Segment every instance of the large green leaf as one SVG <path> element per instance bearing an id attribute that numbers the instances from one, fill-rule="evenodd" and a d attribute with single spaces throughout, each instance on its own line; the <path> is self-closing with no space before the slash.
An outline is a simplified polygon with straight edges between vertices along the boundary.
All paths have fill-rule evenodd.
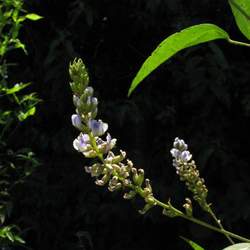
<path id="1" fill-rule="evenodd" d="M 140 82 L 146 77 L 154 70 L 160 65 L 178 52 L 185 48 L 186 48 L 206 42 L 213 40 L 220 39 L 229 39 L 229 35 L 225 31 L 219 27 L 213 24 L 209 24 L 205 23 L 206 24 L 201 24 L 189 27 L 168 37 L 159 44 L 159 45 L 146 60 L 141 67 L 135 78 L 133 80 L 131 85 L 129 89 L 128 95 L 130 95 Z"/>
<path id="2" fill-rule="evenodd" d="M 237 25 L 242 33 L 244 34 L 246 38 L 250 40 L 250 1 L 248 0 L 229 0 L 229 3 L 231 7 L 232 11 L 236 21 Z"/>
<path id="3" fill-rule="evenodd" d="M 194 250 L 205 250 L 205 249 L 201 247 L 201 246 L 194 242 L 184 237 L 180 236 L 180 238 L 187 242 Z"/>
<path id="4" fill-rule="evenodd" d="M 241 243 L 233 245 L 232 245 L 222 250 L 250 250 L 250 243 Z"/>

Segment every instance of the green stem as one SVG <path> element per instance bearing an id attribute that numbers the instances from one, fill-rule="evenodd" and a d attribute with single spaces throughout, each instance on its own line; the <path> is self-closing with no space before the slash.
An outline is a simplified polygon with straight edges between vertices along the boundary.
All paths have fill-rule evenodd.
<path id="1" fill-rule="evenodd" d="M 222 234 L 227 235 L 231 237 L 240 240 L 238 241 L 246 242 L 250 243 L 250 239 L 248 239 L 244 237 L 238 235 L 224 229 L 218 228 L 207 223 L 198 219 L 194 218 L 195 217 L 190 217 L 186 215 L 179 210 L 173 207 L 171 207 L 178 216 L 190 221 L 197 224 Z M 170 207 L 170 206 L 166 204 L 159 201 L 160 200 L 155 199 L 156 204 L 161 207 L 167 209 L 171 208 Z"/>
<path id="2" fill-rule="evenodd" d="M 220 228 L 220 229 L 225 230 L 221 222 L 216 216 L 214 212 L 213 212 L 211 208 L 210 209 L 209 213 L 211 216 L 215 221 Z M 225 235 L 231 244 L 234 244 L 234 242 L 231 238 L 231 237 L 226 234 Z"/>
<path id="3" fill-rule="evenodd" d="M 196 218 L 185 215 L 183 212 L 177 209 L 170 204 L 166 204 L 154 198 L 155 204 L 165 209 L 171 209 L 171 211 L 173 211 L 175 215 L 183 218 L 197 224 L 219 233 L 223 234 L 229 239 L 232 244 L 234 244 L 234 243 L 230 237 L 237 239 L 241 241 L 250 243 L 250 239 L 240 236 L 224 229 L 220 222 L 216 217 L 212 210 L 209 212 L 216 221 L 219 227 L 219 228 L 200 220 Z M 93 148 L 96 152 L 97 153 L 97 157 L 101 160 L 102 163 L 105 163 L 103 157 L 102 153 L 99 150 L 97 146 L 95 138 L 91 132 L 88 132 L 89 137 Z M 142 197 L 145 198 L 141 187 L 136 187 L 138 186 L 131 185 L 130 188 L 132 189 Z"/>
<path id="4" fill-rule="evenodd" d="M 101 154 L 97 146 L 95 138 L 92 133 L 93 132 L 89 132 L 88 134 L 90 139 L 91 144 L 93 148 L 97 154 L 97 157 L 104 163 L 103 157 L 102 152 Z"/>
<path id="5" fill-rule="evenodd" d="M 239 41 L 233 40 L 229 38 L 228 37 L 227 41 L 232 44 L 242 46 L 250 47 L 250 44 L 248 43 L 241 42 Z"/>

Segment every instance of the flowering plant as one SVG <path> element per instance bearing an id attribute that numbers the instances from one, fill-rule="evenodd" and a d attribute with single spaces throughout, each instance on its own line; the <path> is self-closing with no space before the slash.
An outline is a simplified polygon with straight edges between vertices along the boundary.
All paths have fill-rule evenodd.
<path id="1" fill-rule="evenodd" d="M 94 95 L 94 90 L 89 84 L 89 77 L 85 66 L 81 59 L 76 59 L 69 65 L 69 73 L 72 80 L 70 84 L 73 94 L 73 102 L 76 109 L 71 118 L 73 126 L 77 128 L 80 132 L 79 136 L 73 141 L 73 147 L 87 158 L 91 158 L 96 159 L 93 164 L 85 167 L 85 171 L 95 178 L 96 185 L 101 186 L 108 185 L 108 190 L 112 192 L 118 190 L 123 191 L 123 199 L 131 199 L 137 196 L 141 197 L 145 203 L 143 208 L 138 211 L 143 214 L 153 207 L 158 206 L 162 208 L 163 215 L 170 217 L 180 217 L 225 235 L 231 244 L 235 244 L 233 239 L 250 243 L 250 239 L 246 238 L 225 230 L 221 222 L 216 216 L 211 205 L 207 200 L 208 191 L 204 179 L 200 177 L 199 171 L 194 160 L 192 160 L 192 155 L 188 149 L 188 145 L 181 139 L 175 138 L 172 149 L 170 151 L 173 158 L 173 164 L 179 177 L 185 184 L 187 188 L 192 194 L 193 201 L 197 202 L 201 209 L 210 215 L 215 222 L 216 226 L 207 223 L 193 216 L 192 199 L 187 197 L 183 205 L 184 211 L 179 210 L 171 204 L 170 199 L 165 203 L 158 200 L 155 196 L 149 179 L 145 177 L 144 169 L 138 169 L 134 166 L 133 162 L 126 157 L 126 152 L 121 150 L 116 154 L 115 148 L 117 140 L 108 133 L 108 124 L 99 119 L 96 119 L 98 112 L 98 100 Z M 201 249 L 194 246 L 193 242 L 187 241 L 196 249 Z"/>

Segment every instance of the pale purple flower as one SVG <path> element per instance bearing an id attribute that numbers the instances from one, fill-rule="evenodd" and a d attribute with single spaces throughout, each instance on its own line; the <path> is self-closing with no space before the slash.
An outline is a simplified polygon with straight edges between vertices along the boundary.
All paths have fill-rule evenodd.
<path id="1" fill-rule="evenodd" d="M 185 162 L 189 162 L 187 161 L 191 160 L 192 156 L 192 154 L 190 154 L 190 152 L 186 150 L 185 151 L 181 151 L 175 148 L 172 148 L 174 149 L 170 149 L 172 150 L 170 151 L 172 155 L 177 161 L 180 160 Z"/>
<path id="2" fill-rule="evenodd" d="M 101 136 L 106 132 L 108 128 L 108 124 L 107 123 L 103 123 L 102 120 L 97 120 L 99 121 L 92 119 L 88 121 L 88 126 L 91 130 L 94 136 Z"/>
<path id="3" fill-rule="evenodd" d="M 188 147 L 186 143 L 182 140 L 177 137 L 176 136 L 173 146 L 175 147 L 171 149 L 170 152 L 174 159 L 174 164 L 173 164 L 176 168 L 179 163 L 179 161 L 186 162 L 190 161 L 192 157 L 192 155 L 187 149 Z"/>
<path id="4" fill-rule="evenodd" d="M 177 137 L 176 136 L 174 143 L 173 142 L 173 147 L 180 150 L 181 151 L 187 150 L 188 146 L 187 145 L 184 141 L 185 140 L 180 139 Z"/>
<path id="5" fill-rule="evenodd" d="M 73 126 L 80 130 L 82 130 L 83 126 L 80 115 L 76 114 L 74 114 L 71 116 L 72 124 Z"/>
<path id="6" fill-rule="evenodd" d="M 172 158 L 173 157 L 178 159 L 180 157 L 181 153 L 181 151 L 175 148 L 172 148 L 170 152 L 172 154 Z"/>
<path id="7" fill-rule="evenodd" d="M 192 154 L 190 154 L 190 152 L 186 150 L 182 152 L 181 151 L 180 159 L 185 162 L 189 162 L 187 161 L 191 160 L 192 156 Z"/>
<path id="8" fill-rule="evenodd" d="M 81 134 L 73 141 L 73 145 L 76 150 L 80 152 L 84 152 L 91 149 L 90 140 L 88 134 L 79 133 Z"/>

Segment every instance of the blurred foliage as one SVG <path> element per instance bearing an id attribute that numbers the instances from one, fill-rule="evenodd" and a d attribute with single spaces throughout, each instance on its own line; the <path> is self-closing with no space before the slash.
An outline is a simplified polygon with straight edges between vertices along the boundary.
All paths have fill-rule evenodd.
<path id="1" fill-rule="evenodd" d="M 35 114 L 36 110 L 36 104 L 40 101 L 35 93 L 24 93 L 24 91 L 31 83 L 12 83 L 13 77 L 9 76 L 9 72 L 10 68 L 17 65 L 9 57 L 15 49 L 21 49 L 27 54 L 25 46 L 19 38 L 19 32 L 22 26 L 23 21 L 27 19 L 33 20 L 41 17 L 31 13 L 28 14 L 23 8 L 23 0 L 1 0 L 0 3 L 0 248 L 5 250 L 7 246 L 18 245 L 25 243 L 23 239 L 19 236 L 21 230 L 15 225 L 10 224 L 13 207 L 13 191 L 18 185 L 23 183 L 26 177 L 30 175 L 35 167 L 39 164 L 32 151 L 27 146 L 18 148 L 13 143 L 13 137 L 14 141 L 23 140 L 18 131 L 18 126 L 27 118 Z"/>
<path id="2" fill-rule="evenodd" d="M 118 196 L 97 188 L 83 170 L 84 158 L 72 151 L 72 142 L 76 134 L 70 123 L 70 117 L 73 110 L 70 90 L 68 86 L 68 63 L 76 56 L 83 58 L 89 69 L 91 80 L 101 103 L 100 117 L 109 123 L 112 136 L 118 138 L 118 146 L 126 150 L 129 156 L 138 166 L 143 168 L 152 181 L 156 195 L 164 201 L 171 197 L 173 203 L 182 204 L 186 195 L 175 174 L 169 151 L 176 136 L 183 137 L 188 144 L 200 169 L 202 176 L 206 178 L 209 189 L 209 200 L 213 201 L 217 214 L 223 221 L 226 228 L 231 229 L 243 235 L 249 235 L 250 212 L 249 205 L 249 154 L 250 142 L 248 134 L 250 124 L 249 49 L 229 46 L 222 41 L 184 51 L 177 55 L 147 79 L 128 100 L 126 96 L 130 82 L 142 63 L 161 40 L 176 31 L 202 22 L 215 23 L 232 34 L 232 40 L 241 36 L 235 25 L 228 6 L 222 2 L 214 0 L 191 1 L 177 0 L 126 0 L 120 1 L 102 0 L 62 0 L 59 5 L 57 0 L 25 0 L 27 9 L 31 9 L 45 17 L 41 22 L 30 22 L 23 26 L 22 39 L 29 49 L 29 55 L 25 57 L 18 56 L 19 67 L 10 67 L 17 79 L 28 79 L 37 85 L 26 86 L 39 94 L 43 101 L 39 107 L 39 114 L 23 122 L 30 122 L 30 126 L 20 126 L 10 139 L 17 149 L 23 142 L 37 152 L 43 163 L 23 184 L 13 189 L 13 218 L 18 221 L 21 228 L 27 228 L 24 233 L 28 248 L 37 250 L 52 249 L 64 250 L 73 249 L 109 249 L 113 250 L 132 249 L 162 249 L 162 243 L 168 233 L 168 245 L 176 249 L 184 249 L 186 244 L 177 237 L 182 234 L 191 239 L 195 239 L 208 250 L 223 248 L 225 241 L 222 237 L 180 221 L 170 221 L 162 217 L 159 210 L 154 210 L 144 217 L 135 212 L 141 206 L 136 199 L 132 204 L 123 200 Z M 21 134 L 22 141 L 14 139 Z"/>

